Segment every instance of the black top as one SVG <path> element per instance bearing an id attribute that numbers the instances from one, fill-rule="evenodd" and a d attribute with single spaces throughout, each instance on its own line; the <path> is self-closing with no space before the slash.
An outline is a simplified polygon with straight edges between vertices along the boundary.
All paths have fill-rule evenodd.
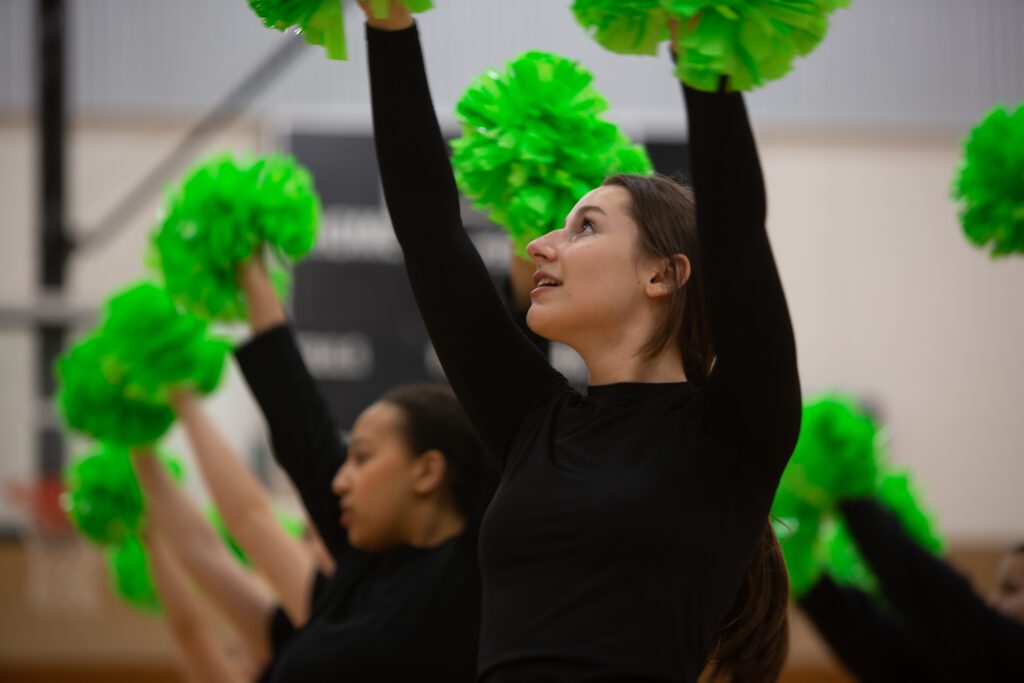
<path id="1" fill-rule="evenodd" d="M 689 383 L 593 386 L 585 397 L 573 390 L 514 325 L 461 223 L 457 190 L 429 93 L 416 28 L 392 33 L 368 30 L 370 72 L 377 150 L 385 196 L 420 311 L 447 376 L 467 413 L 503 469 L 502 482 L 483 522 L 480 551 L 484 593 L 479 675 L 485 680 L 696 680 L 717 627 L 733 601 L 766 520 L 776 485 L 799 432 L 800 396 L 791 323 L 765 231 L 765 195 L 756 151 L 740 95 L 686 92 L 708 305 L 720 362 L 703 388 Z"/>
<path id="2" fill-rule="evenodd" d="M 799 601 L 844 665 L 864 682 L 893 681 L 1024 681 L 1024 626 L 991 609 L 975 592 L 968 581 L 913 540 L 893 514 L 873 500 L 865 499 L 841 503 L 841 511 L 861 552 L 877 578 L 888 605 L 885 609 L 858 590 L 838 587 L 826 577 Z"/>
<path id="3" fill-rule="evenodd" d="M 473 680 L 479 631 L 480 583 L 477 561 L 477 525 L 471 522 L 463 533 L 434 548 L 425 549 L 403 546 L 384 553 L 367 553 L 351 547 L 339 522 L 338 497 L 330 490 L 331 480 L 345 459 L 345 451 L 325 403 L 302 360 L 289 327 L 281 325 L 255 337 L 236 352 L 238 362 L 268 424 L 276 460 L 290 476 L 337 567 L 335 575 L 316 587 L 309 621 L 288 638 L 264 676 L 267 681 L 463 681 Z"/>

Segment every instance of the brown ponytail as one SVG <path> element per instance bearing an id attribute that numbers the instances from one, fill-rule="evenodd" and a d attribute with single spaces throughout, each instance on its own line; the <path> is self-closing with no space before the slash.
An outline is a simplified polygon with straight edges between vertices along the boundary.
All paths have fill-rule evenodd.
<path id="1" fill-rule="evenodd" d="M 682 254 L 690 260 L 691 278 L 669 299 L 666 319 L 641 351 L 644 356 L 653 357 L 674 342 L 679 349 L 687 379 L 699 386 L 710 375 L 715 355 L 703 294 L 703 272 L 697 232 L 695 197 L 690 188 L 666 176 L 617 175 L 607 179 L 603 185 L 623 187 L 630 195 L 629 213 L 638 226 L 637 251 L 641 257 L 659 258 Z M 733 605 L 718 629 L 701 678 L 706 683 L 765 683 L 778 679 L 788 651 L 788 578 L 781 547 L 767 518 L 757 548 Z M 674 260 L 669 258 L 669 268 L 674 268 Z"/>

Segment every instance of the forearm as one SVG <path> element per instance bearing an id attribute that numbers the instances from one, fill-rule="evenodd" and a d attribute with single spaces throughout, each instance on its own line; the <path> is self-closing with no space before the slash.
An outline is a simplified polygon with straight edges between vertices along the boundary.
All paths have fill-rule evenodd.
<path id="1" fill-rule="evenodd" d="M 226 441 L 206 415 L 197 396 L 190 392 L 178 392 L 171 398 L 176 412 L 185 429 L 205 483 L 228 530 L 248 556 L 253 565 L 268 581 L 294 623 L 302 625 L 308 617 L 309 591 L 315 565 L 300 541 L 290 536 L 277 521 L 269 495 L 253 473 Z"/>
<path id="2" fill-rule="evenodd" d="M 262 257 L 258 255 L 238 266 L 238 280 L 245 294 L 250 328 L 253 334 L 259 334 L 278 325 L 285 323 L 287 319 L 284 308 L 270 279 Z"/>
<path id="3" fill-rule="evenodd" d="M 184 570 L 221 611 L 245 641 L 255 661 L 263 662 L 269 652 L 265 627 L 273 607 L 271 599 L 253 578 L 238 566 L 200 511 L 174 482 L 156 457 L 148 453 L 132 453 L 133 462 L 147 505 L 147 518 L 151 532 L 160 534 Z"/>

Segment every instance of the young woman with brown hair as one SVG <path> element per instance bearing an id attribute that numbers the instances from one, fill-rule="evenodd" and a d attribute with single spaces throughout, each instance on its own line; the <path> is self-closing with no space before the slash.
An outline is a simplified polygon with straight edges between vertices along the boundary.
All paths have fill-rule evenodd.
<path id="1" fill-rule="evenodd" d="M 415 25 L 401 3 L 393 2 L 389 20 L 376 19 L 368 9 L 368 50 L 377 152 L 388 207 L 422 316 L 452 387 L 502 470 L 502 481 L 482 524 L 480 548 L 483 593 L 480 681 L 696 681 L 701 672 L 735 681 L 769 681 L 777 677 L 785 655 L 787 579 L 767 515 L 777 483 L 798 436 L 801 404 L 794 340 L 786 304 L 765 229 L 765 197 L 760 168 L 741 94 L 686 91 L 694 191 L 662 178 L 616 177 L 584 196 L 567 218 L 565 227 L 533 242 L 528 251 L 537 268 L 528 324 L 539 335 L 571 345 L 588 364 L 591 385 L 585 395 L 574 391 L 513 324 L 461 224 L 457 190 L 432 104 Z"/>

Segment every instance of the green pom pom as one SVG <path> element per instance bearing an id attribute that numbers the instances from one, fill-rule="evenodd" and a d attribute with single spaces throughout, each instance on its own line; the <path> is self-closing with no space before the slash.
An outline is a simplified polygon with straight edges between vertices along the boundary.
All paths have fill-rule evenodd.
<path id="1" fill-rule="evenodd" d="M 212 393 L 221 379 L 230 347 L 226 341 L 209 337 L 207 323 L 193 314 L 181 312 L 165 290 L 148 283 L 142 283 L 122 290 L 108 301 L 101 333 L 113 347 L 113 352 L 124 373 L 124 388 L 130 397 L 156 402 L 168 402 L 169 390 L 183 386 L 204 394 Z"/>
<path id="2" fill-rule="evenodd" d="M 748 90 L 789 73 L 795 58 L 809 54 L 823 39 L 829 27 L 829 15 L 838 8 L 849 6 L 848 0 L 576 0 L 573 7 L 577 20 L 601 44 L 614 52 L 634 54 L 656 54 L 658 43 L 669 38 L 669 21 L 678 20 L 676 73 L 688 86 L 705 91 L 717 91 L 721 77 L 728 77 L 731 90 Z"/>
<path id="3" fill-rule="evenodd" d="M 69 518 L 79 532 L 93 542 L 103 545 L 117 545 L 136 532 L 142 520 L 145 508 L 142 494 L 127 449 L 110 445 L 105 445 L 85 457 L 74 461 L 66 468 L 64 477 L 67 491 L 64 501 Z"/>
<path id="4" fill-rule="evenodd" d="M 282 31 L 295 27 L 302 33 L 307 43 L 325 47 L 328 59 L 347 60 L 347 50 L 341 0 L 249 0 L 249 5 L 267 27 Z"/>
<path id="5" fill-rule="evenodd" d="M 857 408 L 853 400 L 837 395 L 824 395 L 808 402 L 804 405 L 801 432 L 795 450 L 783 474 L 779 488 L 783 493 L 821 511 L 833 510 L 840 498 L 870 495 L 876 490 L 881 454 L 878 442 L 878 429 L 872 419 Z"/>
<path id="6" fill-rule="evenodd" d="M 487 71 L 472 84 L 457 104 L 456 113 L 463 127 L 463 136 L 452 143 L 454 171 L 461 191 L 494 222 L 505 228 L 522 256 L 531 240 L 563 226 L 566 216 L 581 197 L 611 175 L 619 173 L 651 174 L 653 168 L 643 148 L 633 145 L 617 126 L 599 118 L 608 108 L 607 102 L 592 85 L 593 76 L 573 61 L 547 52 L 528 52 L 509 63 L 505 72 Z"/>
<path id="7" fill-rule="evenodd" d="M 836 583 L 853 587 L 877 597 L 879 593 L 877 582 L 868 565 L 863 559 L 847 526 L 840 519 L 830 518 L 822 530 L 822 546 L 824 550 L 824 562 L 827 572 Z"/>
<path id="8" fill-rule="evenodd" d="M 309 172 L 289 157 L 276 155 L 239 161 L 228 155 L 216 155 L 193 168 L 185 177 L 180 186 L 168 195 L 162 223 L 152 236 L 152 262 L 162 273 L 167 289 L 180 304 L 201 316 L 226 320 L 237 320 L 246 318 L 244 295 L 237 281 L 237 265 L 253 257 L 264 245 L 271 248 L 279 260 L 300 259 L 313 248 L 319 224 L 320 204 Z M 271 275 L 281 295 L 287 290 L 287 275 L 276 263 L 271 263 Z"/>
<path id="9" fill-rule="evenodd" d="M 784 520 L 772 520 L 783 552 L 790 581 L 790 590 L 792 598 L 798 598 L 805 594 L 817 581 L 823 570 L 818 539 L 820 518 L 816 514 L 800 518 L 791 518 Z"/>
<path id="10" fill-rule="evenodd" d="M 56 399 L 59 410 L 68 426 L 99 441 L 125 446 L 139 446 L 154 443 L 169 429 L 175 418 L 174 412 L 164 403 L 129 395 L 126 389 L 125 370 L 110 339 L 93 333 L 69 349 L 58 358 L 56 365 L 58 388 Z"/>
<path id="11" fill-rule="evenodd" d="M 1014 253 L 1024 253 L 1024 104 L 1011 111 L 1003 106 L 996 107 L 973 129 L 964 144 L 964 154 L 953 189 L 954 198 L 960 203 L 960 219 L 967 238 L 974 244 L 981 247 L 990 247 L 992 257 L 999 257 Z"/>
<path id="12" fill-rule="evenodd" d="M 577 20 L 599 44 L 615 53 L 655 55 L 660 43 L 669 39 L 669 20 L 671 16 L 663 7 L 663 0 L 574 0 L 573 11 Z"/>
<path id="13" fill-rule="evenodd" d="M 128 604 L 141 610 L 152 613 L 159 613 L 161 609 L 160 601 L 149 569 L 148 554 L 141 540 L 135 535 L 126 538 L 120 546 L 108 550 L 107 559 L 115 592 Z"/>

